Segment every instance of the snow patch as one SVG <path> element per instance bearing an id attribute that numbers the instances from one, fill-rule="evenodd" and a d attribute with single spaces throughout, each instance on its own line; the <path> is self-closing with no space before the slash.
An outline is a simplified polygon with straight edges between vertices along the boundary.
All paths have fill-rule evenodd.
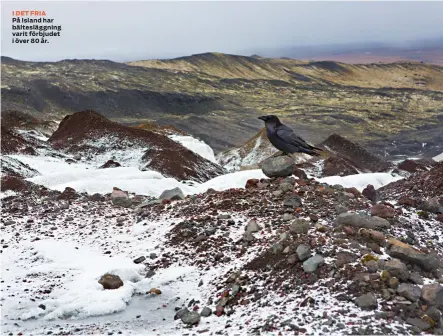
<path id="1" fill-rule="evenodd" d="M 214 163 L 218 163 L 215 156 L 213 149 L 207 144 L 203 141 L 195 138 L 191 136 L 186 136 L 178 135 L 175 134 L 167 136 L 172 140 L 178 143 L 187 148 L 193 152 Z"/>
<path id="2" fill-rule="evenodd" d="M 397 175 L 390 173 L 363 173 L 359 174 L 344 176 L 333 176 L 321 178 L 316 178 L 317 181 L 331 185 L 339 184 L 346 188 L 350 187 L 354 187 L 361 191 L 369 184 L 373 185 L 375 189 L 377 189 L 392 182 L 403 179 L 403 176 Z"/>
<path id="3" fill-rule="evenodd" d="M 443 152 L 438 155 L 434 157 L 433 156 L 433 160 L 439 162 L 443 161 Z"/>

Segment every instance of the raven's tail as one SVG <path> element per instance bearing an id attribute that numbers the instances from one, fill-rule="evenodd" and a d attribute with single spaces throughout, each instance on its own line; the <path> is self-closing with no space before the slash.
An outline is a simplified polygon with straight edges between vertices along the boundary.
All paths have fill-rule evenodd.
<path id="1" fill-rule="evenodd" d="M 301 152 L 308 154 L 312 156 L 320 156 L 322 155 L 318 153 L 311 149 L 305 149 Z M 316 147 L 311 147 L 314 148 Z"/>

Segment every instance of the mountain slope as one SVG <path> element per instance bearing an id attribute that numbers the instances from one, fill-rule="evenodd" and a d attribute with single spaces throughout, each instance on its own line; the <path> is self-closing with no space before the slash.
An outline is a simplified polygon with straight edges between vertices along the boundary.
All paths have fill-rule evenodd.
<path id="1" fill-rule="evenodd" d="M 88 60 L 68 60 L 50 63 L 23 62 L 2 57 L 2 110 L 18 110 L 40 116 L 44 115 L 60 119 L 67 114 L 88 109 L 93 109 L 109 118 L 131 125 L 154 122 L 165 125 L 171 125 L 197 136 L 219 151 L 244 143 L 262 127 L 256 117 L 265 114 L 277 114 L 309 141 L 317 143 L 331 134 L 336 133 L 365 142 L 383 139 L 387 134 L 394 135 L 404 132 L 414 131 L 421 127 L 442 124 L 438 117 L 443 112 L 443 68 L 424 64 L 410 63 L 351 65 L 333 62 L 302 62 L 285 59 L 273 59 L 208 53 L 170 60 L 142 61 L 125 64 L 108 61 Z"/>

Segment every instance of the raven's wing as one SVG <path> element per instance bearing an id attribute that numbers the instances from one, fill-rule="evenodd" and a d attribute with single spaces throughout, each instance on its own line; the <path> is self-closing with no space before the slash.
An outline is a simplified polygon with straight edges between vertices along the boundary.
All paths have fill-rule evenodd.
<path id="1" fill-rule="evenodd" d="M 287 143 L 288 143 L 301 149 L 310 149 L 313 147 L 309 145 L 299 136 L 290 128 L 284 125 L 280 125 L 275 128 L 276 133 L 278 137 L 279 137 Z"/>

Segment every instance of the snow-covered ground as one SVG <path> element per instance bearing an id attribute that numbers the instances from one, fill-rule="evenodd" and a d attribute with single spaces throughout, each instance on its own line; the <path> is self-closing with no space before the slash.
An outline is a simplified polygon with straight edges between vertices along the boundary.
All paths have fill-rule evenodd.
<path id="1" fill-rule="evenodd" d="M 158 272 L 151 278 L 145 278 L 146 268 L 133 262 L 136 257 L 175 252 L 162 244 L 173 223 L 179 222 L 180 218 L 166 219 L 160 216 L 155 220 L 138 222 L 131 209 L 115 208 L 108 204 L 89 209 L 87 205 L 73 202 L 68 208 L 44 219 L 40 213 L 31 213 L 2 228 L 2 281 L 10 287 L 2 288 L 2 329 L 15 334 L 22 332 L 40 335 L 62 329 L 65 333 L 76 329 L 91 333 L 97 328 L 96 334 L 111 333 L 146 335 L 179 335 L 206 330 L 211 331 L 224 329 L 226 321 L 213 315 L 203 319 L 196 329 L 185 330 L 181 321 L 174 321 L 175 307 L 179 307 L 191 297 L 199 301 L 202 308 L 213 293 L 208 293 L 209 287 L 198 285 L 201 279 L 205 284 L 226 273 L 227 267 L 215 268 L 204 272 L 182 260 Z M 56 157 L 21 155 L 9 156 L 37 170 L 40 174 L 27 180 L 62 192 L 67 187 L 73 187 L 77 192 L 98 193 L 110 193 L 114 187 L 141 195 L 158 197 L 164 190 L 180 187 L 185 194 L 200 194 L 211 188 L 219 191 L 234 188 L 243 188 L 248 179 L 265 177 L 261 170 L 246 170 L 227 174 L 202 183 L 188 181 L 180 182 L 172 178 L 167 178 L 155 171 L 140 171 L 136 165 L 139 153 L 121 152 L 110 155 L 129 166 L 98 170 L 98 166 L 110 158 L 109 154 L 89 162 L 83 161 L 67 163 L 65 157 Z M 361 189 L 372 183 L 376 188 L 401 178 L 387 173 L 377 173 L 317 179 L 322 182 Z M 281 306 L 263 307 L 245 317 L 242 310 L 234 312 L 230 319 L 250 323 L 253 318 L 280 314 L 284 311 L 308 311 L 306 307 L 299 307 L 299 299 L 288 295 Z M 209 160 L 216 162 L 212 149 L 204 143 L 191 137 L 173 136 L 175 140 Z M 113 291 L 105 291 L 97 281 L 106 272 L 120 275 L 125 285 Z M 313 318 L 312 322 L 325 311 L 339 309 L 335 298 L 328 296 L 319 288 L 315 295 L 325 300 L 325 305 Z M 247 328 L 242 329 L 236 324 L 229 330 L 235 335 L 247 335 Z M 230 232 L 232 241 L 237 239 L 245 232 L 242 227 L 238 232 Z M 152 288 L 159 288 L 163 294 L 156 296 L 145 293 Z M 32 231 L 21 231 L 19 225 L 25 225 L 31 219 Z M 123 218 L 123 226 L 116 225 L 117 218 Z M 306 324 L 307 334 L 315 334 L 313 330 Z M 349 302 L 349 310 L 355 309 L 355 305 Z M 276 293 L 275 301 L 281 301 Z M 343 320 L 345 324 L 354 320 Z M 294 312 L 295 319 L 300 315 Z"/>
<path id="2" fill-rule="evenodd" d="M 217 161 L 213 149 L 209 145 L 202 141 L 191 136 L 187 136 L 177 135 L 174 134 L 169 136 L 170 139 L 181 144 L 183 146 L 212 162 L 217 163 Z"/>
<path id="3" fill-rule="evenodd" d="M 361 191 L 369 184 L 373 185 L 375 189 L 377 189 L 392 182 L 399 180 L 403 178 L 403 176 L 395 174 L 389 173 L 363 173 L 359 174 L 344 176 L 333 176 L 321 178 L 316 179 L 320 182 L 323 182 L 332 185 L 339 184 L 346 188 L 350 187 L 354 187 Z"/>
<path id="4" fill-rule="evenodd" d="M 434 157 L 433 160 L 437 161 L 438 162 L 443 161 L 443 153 L 440 153 L 440 154 Z"/>

